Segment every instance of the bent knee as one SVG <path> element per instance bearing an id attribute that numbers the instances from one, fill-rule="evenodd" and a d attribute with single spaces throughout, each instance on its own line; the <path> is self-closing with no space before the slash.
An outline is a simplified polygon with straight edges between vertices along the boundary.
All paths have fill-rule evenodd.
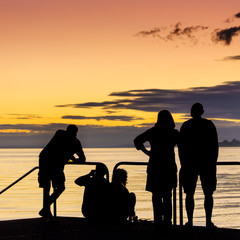
<path id="1" fill-rule="evenodd" d="M 136 202 L 136 197 L 135 193 L 131 192 L 130 194 L 129 192 L 129 196 L 130 202 L 131 202 L 135 204 Z"/>
<path id="2" fill-rule="evenodd" d="M 63 186 L 58 186 L 56 189 L 57 191 L 62 193 L 65 189 L 65 188 L 64 184 Z"/>

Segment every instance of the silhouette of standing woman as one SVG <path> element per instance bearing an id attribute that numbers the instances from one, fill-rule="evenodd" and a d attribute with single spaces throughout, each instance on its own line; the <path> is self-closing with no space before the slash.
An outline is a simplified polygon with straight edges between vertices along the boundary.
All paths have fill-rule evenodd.
<path id="1" fill-rule="evenodd" d="M 159 112 L 157 122 L 155 126 L 146 131 L 135 138 L 134 142 L 136 149 L 141 151 L 150 157 L 147 169 L 147 177 L 146 190 L 152 192 L 152 198 L 154 218 L 154 223 L 159 224 L 163 224 L 169 226 L 171 225 L 172 211 L 172 204 L 171 200 L 172 194 L 172 188 L 175 188 L 177 184 L 177 167 L 175 161 L 175 157 L 174 148 L 178 143 L 179 136 L 179 132 L 175 129 L 175 124 L 171 114 L 168 110 L 163 110 Z M 150 144 L 151 149 L 147 150 L 144 144 L 147 140 Z"/>

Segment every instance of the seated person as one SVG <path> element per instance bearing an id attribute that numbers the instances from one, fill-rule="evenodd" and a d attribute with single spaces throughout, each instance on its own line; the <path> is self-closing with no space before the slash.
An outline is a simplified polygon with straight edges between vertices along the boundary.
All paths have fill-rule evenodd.
<path id="1" fill-rule="evenodd" d="M 100 163 L 96 165 L 96 170 L 92 170 L 88 175 L 82 176 L 75 180 L 75 183 L 80 186 L 85 186 L 85 187 L 82 206 L 82 212 L 83 214 L 87 219 L 95 221 L 96 220 L 107 220 L 109 214 L 108 213 L 108 202 L 109 196 L 108 198 L 109 188 L 109 182 L 104 176 L 107 174 L 108 170 L 104 164 Z"/>
<path id="2" fill-rule="evenodd" d="M 116 169 L 113 174 L 112 181 L 110 185 L 110 219 L 116 222 L 125 222 L 129 217 L 129 220 L 136 219 L 135 214 L 135 209 L 134 211 L 136 201 L 136 197 L 134 193 L 129 193 L 128 189 L 126 188 L 127 178 L 127 171 L 123 169 Z"/>

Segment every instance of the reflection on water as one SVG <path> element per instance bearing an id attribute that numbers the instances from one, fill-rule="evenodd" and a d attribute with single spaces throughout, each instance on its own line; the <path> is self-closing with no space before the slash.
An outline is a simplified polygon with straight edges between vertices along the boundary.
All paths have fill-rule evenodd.
<path id="1" fill-rule="evenodd" d="M 220 227 L 235 228 L 240 229 L 240 193 L 239 189 L 240 183 L 240 166 L 218 166 L 218 183 L 217 190 L 214 195 L 214 200 L 213 220 L 216 225 Z M 12 219 L 38 217 L 38 212 L 42 206 L 42 189 L 38 188 L 37 175 L 37 170 L 0 196 L 0 205 L 1 207 L 0 220 L 7 219 Z M 1 164 L 0 191 L 4 188 L 31 169 L 38 165 L 38 155 L 41 149 L 0 149 L 0 166 Z M 74 184 L 74 180 L 80 176 L 88 173 L 95 166 L 85 166 L 67 165 L 65 169 L 66 177 L 66 191 L 63 193 L 58 201 L 57 210 L 59 216 L 68 216 L 81 217 L 81 205 L 84 189 Z M 146 171 L 146 166 L 120 166 L 128 171 L 128 189 L 136 193 L 137 200 L 136 207 L 136 214 L 142 219 L 153 219 L 151 197 L 151 193 L 145 191 Z M 127 148 L 118 148 L 116 149 L 107 148 L 103 149 L 85 149 L 87 161 L 92 162 L 102 162 L 106 164 L 110 172 L 110 179 L 112 169 L 117 162 L 124 161 L 140 161 L 147 162 L 148 158 L 135 149 Z M 196 190 L 195 202 L 194 225 L 205 225 L 205 215 L 203 205 L 203 195 L 199 183 Z M 240 161 L 240 148 L 221 148 L 220 151 L 219 161 Z M 184 222 L 186 222 L 186 214 L 184 208 Z M 179 162 L 177 157 L 177 162 L 179 167 Z M 179 223 L 179 218 L 176 222 Z"/>

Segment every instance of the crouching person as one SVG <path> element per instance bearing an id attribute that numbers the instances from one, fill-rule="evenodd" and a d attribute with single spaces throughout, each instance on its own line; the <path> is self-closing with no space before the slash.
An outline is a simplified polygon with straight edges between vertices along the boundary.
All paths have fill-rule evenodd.
<path id="1" fill-rule="evenodd" d="M 96 165 L 96 169 L 91 171 L 90 173 L 84 176 L 82 176 L 75 180 L 75 183 L 80 186 L 84 186 L 85 188 L 83 197 L 82 210 L 83 215 L 89 220 L 92 221 L 107 221 L 109 214 L 109 182 L 105 177 L 108 172 L 108 171 L 107 167 L 103 164 L 100 163 Z"/>

